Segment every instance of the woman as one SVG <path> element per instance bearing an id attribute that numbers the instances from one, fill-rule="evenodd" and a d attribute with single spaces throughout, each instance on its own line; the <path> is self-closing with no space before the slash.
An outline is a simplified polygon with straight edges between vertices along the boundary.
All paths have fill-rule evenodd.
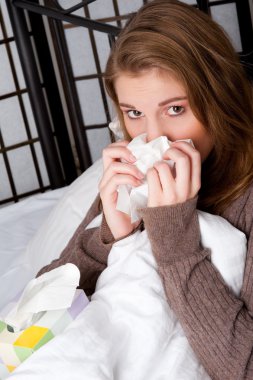
<path id="1" fill-rule="evenodd" d="M 59 259 L 42 269 L 41 273 L 68 262 L 72 262 L 79 266 L 81 273 L 81 287 L 91 293 L 94 289 L 97 277 L 106 266 L 107 258 L 112 244 L 141 228 L 146 228 L 169 303 L 181 323 L 193 349 L 212 379 L 253 379 L 253 321 L 252 317 L 253 307 L 252 291 L 253 277 L 252 267 L 253 251 L 253 120 L 252 91 L 235 52 L 221 28 L 202 12 L 178 1 L 154 0 L 141 8 L 121 33 L 108 60 L 105 76 L 106 88 L 116 107 L 126 140 L 114 143 L 103 151 L 104 174 L 100 184 L 100 193 L 85 219 L 78 229 Z M 232 294 L 210 261 L 209 252 L 201 246 L 196 208 L 222 216 L 245 233 L 248 239 L 248 250 L 243 287 L 239 298 Z M 140 210 L 142 221 L 132 224 L 128 215 L 116 210 L 117 189 L 120 184 L 141 185 L 143 176 L 133 164 L 135 160 L 127 146 L 129 139 L 146 132 L 148 141 L 163 135 L 173 142 L 172 147 L 164 154 L 164 159 L 171 159 L 176 163 L 173 172 L 165 162 L 158 163 L 146 173 L 149 191 L 147 208 Z M 85 231 L 85 227 L 100 211 L 102 205 L 103 220 L 100 228 Z M 189 138 L 193 140 L 194 148 L 187 143 L 175 141 Z"/>

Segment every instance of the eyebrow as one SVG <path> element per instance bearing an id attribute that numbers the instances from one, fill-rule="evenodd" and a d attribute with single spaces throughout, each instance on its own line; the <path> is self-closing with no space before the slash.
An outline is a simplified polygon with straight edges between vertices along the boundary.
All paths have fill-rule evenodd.
<path id="1" fill-rule="evenodd" d="M 187 99 L 187 96 L 183 96 L 181 97 L 175 97 L 167 99 L 159 103 L 158 106 L 163 106 L 169 103 L 176 101 L 184 100 Z M 120 106 L 133 109 L 136 109 L 136 107 L 130 104 L 124 103 L 119 103 Z"/>
<path id="2" fill-rule="evenodd" d="M 187 96 L 183 96 L 181 97 L 175 97 L 167 99 L 163 101 L 158 104 L 160 106 L 162 106 L 175 101 L 186 100 L 187 98 Z"/>

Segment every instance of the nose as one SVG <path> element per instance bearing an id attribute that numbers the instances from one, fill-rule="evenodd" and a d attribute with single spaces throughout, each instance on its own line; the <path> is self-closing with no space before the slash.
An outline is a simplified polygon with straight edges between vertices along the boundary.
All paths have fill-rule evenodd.
<path id="1" fill-rule="evenodd" d="M 158 120 L 151 120 L 147 122 L 146 126 L 147 142 L 148 142 L 157 138 L 163 135 L 163 129 L 161 123 L 160 124 Z"/>

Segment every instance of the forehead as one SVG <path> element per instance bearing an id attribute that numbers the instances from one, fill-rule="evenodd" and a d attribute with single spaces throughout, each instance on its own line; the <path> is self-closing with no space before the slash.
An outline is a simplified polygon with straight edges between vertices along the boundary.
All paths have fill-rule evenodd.
<path id="1" fill-rule="evenodd" d="M 145 102 L 145 100 L 153 100 L 159 103 L 163 101 L 165 97 L 181 97 L 186 95 L 186 92 L 181 82 L 172 74 L 167 71 L 159 69 L 151 69 L 134 75 L 128 72 L 124 72 L 119 75 L 115 81 L 115 89 L 118 99 L 118 103 L 131 101 L 131 105 L 134 101 L 140 103 Z"/>

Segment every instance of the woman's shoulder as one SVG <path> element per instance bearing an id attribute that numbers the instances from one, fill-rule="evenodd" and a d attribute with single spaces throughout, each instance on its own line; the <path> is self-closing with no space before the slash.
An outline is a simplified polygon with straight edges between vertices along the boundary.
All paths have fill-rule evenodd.
<path id="1" fill-rule="evenodd" d="M 246 206 L 249 210 L 251 209 L 252 211 L 253 205 L 253 181 L 252 181 L 245 191 L 241 197 L 243 201 L 244 205 L 245 208 Z"/>
<path id="2" fill-rule="evenodd" d="M 248 188 L 245 193 L 245 203 L 244 207 L 242 211 L 242 215 L 244 216 L 245 230 L 245 231 L 248 236 L 251 235 L 252 235 L 253 231 L 253 181 Z"/>
<path id="3" fill-rule="evenodd" d="M 253 224 L 253 180 L 250 184 L 239 197 L 234 200 L 231 204 L 225 211 L 222 216 L 226 219 L 233 225 L 241 230 L 247 234 L 249 233 L 252 228 Z"/>
<path id="4" fill-rule="evenodd" d="M 253 219 L 253 180 L 250 185 L 245 192 L 245 202 L 244 209 L 247 214 Z"/>

